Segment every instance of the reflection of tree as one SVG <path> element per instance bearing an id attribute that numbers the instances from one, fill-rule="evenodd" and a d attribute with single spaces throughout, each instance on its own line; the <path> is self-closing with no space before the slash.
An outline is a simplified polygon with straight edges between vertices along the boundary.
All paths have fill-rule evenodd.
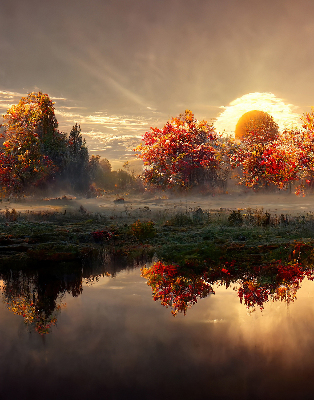
<path id="1" fill-rule="evenodd" d="M 4 286 L 2 291 L 3 299 L 9 310 L 15 314 L 23 316 L 25 324 L 32 326 L 38 333 L 43 334 L 49 333 L 52 326 L 56 324 L 57 320 L 57 315 L 60 311 L 62 306 L 62 298 L 66 292 L 70 293 L 74 296 L 79 295 L 82 291 L 82 281 L 79 275 L 58 274 L 41 269 L 34 271 L 13 271 L 9 274 L 2 274 L 1 278 L 4 280 Z"/>
<path id="2" fill-rule="evenodd" d="M 312 269 L 308 269 L 308 267 L 303 267 L 299 262 L 291 262 L 286 265 L 278 261 L 265 266 L 258 268 L 253 276 L 248 279 L 244 279 L 240 284 L 238 291 L 241 303 L 243 302 L 248 308 L 258 306 L 262 309 L 264 303 L 270 300 L 276 301 L 279 300 L 289 303 L 294 301 L 296 297 L 296 293 L 300 287 L 300 284 L 306 275 L 310 280 L 314 276 Z"/>
<path id="3" fill-rule="evenodd" d="M 159 261 L 149 268 L 142 268 L 142 276 L 147 279 L 147 284 L 152 287 L 154 301 L 160 300 L 162 305 L 172 307 L 172 314 L 175 315 L 179 312 L 186 313 L 187 309 L 197 302 L 198 298 L 203 298 L 214 292 L 212 285 L 216 284 L 228 287 L 232 284 L 237 291 L 241 303 L 244 303 L 248 309 L 253 310 L 257 306 L 263 309 L 265 303 L 269 301 L 283 301 L 289 303 L 294 301 L 301 283 L 305 277 L 312 280 L 314 279 L 314 270 L 312 264 L 295 260 L 284 263 L 280 261 L 274 261 L 268 264 L 260 266 L 248 266 L 238 265 L 234 262 L 227 262 L 222 265 L 215 267 L 211 266 L 203 269 L 203 273 L 195 272 L 195 266 L 187 265 L 181 267 L 174 265 L 167 265 Z"/>
<path id="4" fill-rule="evenodd" d="M 205 298 L 209 293 L 214 293 L 210 284 L 205 281 L 205 276 L 196 274 L 192 271 L 187 271 L 183 274 L 181 274 L 177 266 L 170 265 L 166 265 L 159 261 L 150 268 L 142 268 L 142 276 L 148 279 L 148 285 L 152 286 L 154 300 L 160 300 L 162 305 L 172 308 L 172 314 L 175 315 L 179 312 L 186 313 L 188 307 L 196 303 L 199 298 Z"/>
<path id="5" fill-rule="evenodd" d="M 111 260 L 109 256 L 105 258 L 102 257 L 98 259 L 86 260 L 83 264 L 79 263 L 75 264 L 67 263 L 61 264 L 55 263 L 38 268 L 30 267 L 23 270 L 0 270 L 0 278 L 3 282 L 1 286 L 2 297 L 9 310 L 15 314 L 23 317 L 25 324 L 29 326 L 42 335 L 49 333 L 51 329 L 57 322 L 57 317 L 61 310 L 66 305 L 62 303 L 67 292 L 74 297 L 79 296 L 83 290 L 83 283 L 92 284 L 98 281 L 101 276 L 108 275 L 113 276 L 121 270 L 121 266 L 116 265 L 115 260 Z"/>

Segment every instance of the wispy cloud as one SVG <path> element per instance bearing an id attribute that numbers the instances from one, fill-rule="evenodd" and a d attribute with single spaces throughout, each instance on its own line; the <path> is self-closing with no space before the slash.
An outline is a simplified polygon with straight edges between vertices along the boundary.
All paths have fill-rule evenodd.
<path id="1" fill-rule="evenodd" d="M 97 126 L 97 130 L 101 128 L 105 130 L 109 129 L 121 132 L 125 132 L 126 130 L 134 132 L 145 129 L 149 129 L 150 124 L 154 122 L 154 118 L 151 116 L 146 117 L 130 115 L 110 115 L 106 112 L 98 111 L 92 114 L 85 115 L 81 113 L 69 111 L 69 108 L 56 108 L 56 115 L 61 124 L 67 126 L 76 123 L 81 124 L 83 131 L 90 131 Z"/>
<path id="2" fill-rule="evenodd" d="M 21 98 L 22 97 L 26 95 L 16 92 L 0 90 L 0 115 L 1 115 L 5 114 L 8 109 L 13 105 L 18 103 Z"/>

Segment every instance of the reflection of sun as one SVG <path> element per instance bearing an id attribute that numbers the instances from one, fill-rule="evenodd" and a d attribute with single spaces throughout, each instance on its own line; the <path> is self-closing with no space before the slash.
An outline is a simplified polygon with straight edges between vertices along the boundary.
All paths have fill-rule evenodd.
<path id="1" fill-rule="evenodd" d="M 266 112 L 272 116 L 274 120 L 278 125 L 280 131 L 293 127 L 300 127 L 300 114 L 293 112 L 294 105 L 286 104 L 272 93 L 262 93 L 256 92 L 247 94 L 231 102 L 229 106 L 225 107 L 223 112 L 218 117 L 214 123 L 217 132 L 225 133 L 234 136 L 235 128 L 240 117 L 247 112 L 253 110 L 258 110 Z"/>

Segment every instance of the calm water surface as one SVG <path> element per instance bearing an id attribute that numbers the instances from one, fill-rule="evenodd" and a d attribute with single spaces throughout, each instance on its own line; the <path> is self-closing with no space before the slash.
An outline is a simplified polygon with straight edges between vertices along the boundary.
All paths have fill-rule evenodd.
<path id="1" fill-rule="evenodd" d="M 263 310 L 249 313 L 232 288 L 216 287 L 215 294 L 200 300 L 185 315 L 172 316 L 170 310 L 153 301 L 151 289 L 141 275 L 140 267 L 126 270 L 122 269 L 111 276 L 102 276 L 97 280 L 87 280 L 88 273 L 45 274 L 34 271 L 27 275 L 15 273 L 2 278 L 2 301 L 0 307 L 0 399 L 58 399 L 195 399 L 200 397 L 208 399 L 312 399 L 314 387 L 314 308 L 313 304 L 314 286 L 312 281 L 304 280 L 296 301 L 288 305 L 283 302 L 268 302 Z M 34 304 L 51 316 L 44 322 L 34 317 Z"/>

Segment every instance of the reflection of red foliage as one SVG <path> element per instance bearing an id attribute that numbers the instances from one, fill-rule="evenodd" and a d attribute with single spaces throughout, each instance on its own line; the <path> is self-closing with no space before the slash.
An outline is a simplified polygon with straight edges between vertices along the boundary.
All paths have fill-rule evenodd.
<path id="1" fill-rule="evenodd" d="M 310 280 L 313 275 L 313 271 L 304 269 L 301 264 L 297 262 L 292 262 L 288 264 L 284 264 L 280 261 L 277 261 L 265 266 L 255 269 L 256 275 L 249 280 L 240 281 L 241 286 L 238 290 L 238 295 L 242 304 L 242 302 L 249 308 L 258 306 L 262 309 L 265 303 L 272 299 L 274 301 L 279 300 L 289 302 L 294 301 L 297 291 L 300 287 L 300 284 L 306 275 Z"/>
<path id="2" fill-rule="evenodd" d="M 243 271 L 234 268 L 234 261 L 229 263 L 225 263 L 222 268 L 213 268 L 206 272 L 199 274 L 186 266 L 182 269 L 175 265 L 167 265 L 159 261 L 149 268 L 143 268 L 142 272 L 142 276 L 148 280 L 147 284 L 152 287 L 154 300 L 160 300 L 162 305 L 172 307 L 172 312 L 175 316 L 179 311 L 185 314 L 188 308 L 197 302 L 199 298 L 203 298 L 213 292 L 212 284 L 222 284 L 228 287 L 231 283 L 235 283 L 238 287 L 238 294 L 241 303 L 245 304 L 249 308 L 253 308 L 257 306 L 263 309 L 265 303 L 270 300 L 274 301 L 279 300 L 284 301 L 288 303 L 294 300 L 298 289 L 305 276 L 312 280 L 314 276 L 313 270 L 307 267 L 303 267 L 299 262 L 292 262 L 285 264 L 280 261 L 273 262 L 269 264 Z"/>
<path id="3" fill-rule="evenodd" d="M 150 268 L 143 268 L 142 272 L 142 276 L 149 280 L 147 284 L 152 287 L 154 300 L 160 300 L 162 305 L 172 308 L 172 314 L 175 315 L 179 312 L 186 314 L 187 308 L 198 302 L 198 298 L 204 298 L 209 294 L 214 292 L 210 284 L 205 281 L 203 276 L 198 275 L 192 271 L 183 275 L 179 271 L 178 267 L 173 265 L 166 265 L 161 262 L 157 262 Z"/>
<path id="4" fill-rule="evenodd" d="M 109 231 L 104 230 L 102 231 L 95 231 L 91 233 L 95 242 L 99 242 L 105 240 L 110 240 L 113 236 L 113 234 Z"/>
<path id="5" fill-rule="evenodd" d="M 247 307 L 253 307 L 257 305 L 261 308 L 263 308 L 263 304 L 268 301 L 269 293 L 269 289 L 266 287 L 260 286 L 255 282 L 250 281 L 246 281 L 241 285 L 243 286 L 238 289 L 238 295 L 242 304 L 243 301 L 244 303 Z"/>

